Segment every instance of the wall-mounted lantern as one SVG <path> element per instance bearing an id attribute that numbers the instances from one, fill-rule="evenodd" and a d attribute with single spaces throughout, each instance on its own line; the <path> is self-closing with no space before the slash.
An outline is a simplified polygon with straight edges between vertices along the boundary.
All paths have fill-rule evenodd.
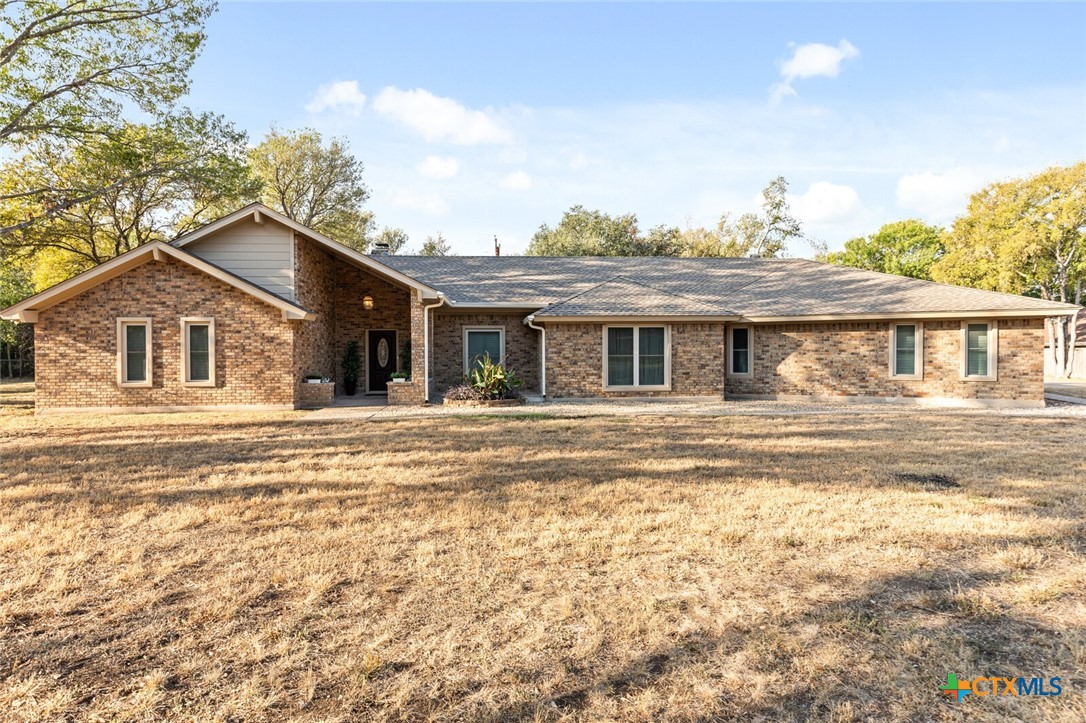
<path id="1" fill-rule="evenodd" d="M 372 296 L 366 295 L 363 299 L 363 306 L 365 310 L 372 310 L 374 307 L 374 301 Z"/>

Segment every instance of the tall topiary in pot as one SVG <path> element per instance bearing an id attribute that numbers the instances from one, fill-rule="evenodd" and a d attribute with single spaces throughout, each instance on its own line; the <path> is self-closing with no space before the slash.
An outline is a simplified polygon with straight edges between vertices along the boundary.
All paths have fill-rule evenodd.
<path id="1" fill-rule="evenodd" d="M 357 341 L 350 341 L 347 345 L 342 364 L 344 379 L 344 393 L 348 396 L 352 396 L 356 394 L 358 380 L 361 369 L 361 359 Z"/>

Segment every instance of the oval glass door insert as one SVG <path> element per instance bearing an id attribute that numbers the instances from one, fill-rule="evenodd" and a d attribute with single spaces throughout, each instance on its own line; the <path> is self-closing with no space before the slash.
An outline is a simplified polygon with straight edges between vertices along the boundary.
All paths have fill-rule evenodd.
<path id="1" fill-rule="evenodd" d="M 378 364 L 381 368 L 388 366 L 389 356 L 389 347 L 386 339 L 383 338 L 379 340 L 377 347 L 377 358 Z"/>

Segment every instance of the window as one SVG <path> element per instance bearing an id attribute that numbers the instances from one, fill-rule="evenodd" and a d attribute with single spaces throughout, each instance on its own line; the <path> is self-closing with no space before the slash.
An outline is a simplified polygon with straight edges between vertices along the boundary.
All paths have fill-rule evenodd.
<path id="1" fill-rule="evenodd" d="M 604 388 L 657 389 L 670 389 L 670 353 L 668 328 L 661 326 L 605 326 L 604 331 Z"/>
<path id="2" fill-rule="evenodd" d="M 750 341 L 750 329 L 746 327 L 730 327 L 729 364 L 728 371 L 731 376 L 749 376 L 751 372 Z"/>
<path id="3" fill-rule="evenodd" d="M 183 318 L 181 322 L 182 342 L 182 383 L 189 386 L 215 386 L 215 371 L 214 367 L 215 349 L 214 320 L 210 318 Z"/>
<path id="4" fill-rule="evenodd" d="M 962 378 L 969 380 L 989 381 L 997 378 L 996 368 L 998 339 L 996 326 L 994 322 L 962 322 L 961 340 L 962 350 Z"/>
<path id="5" fill-rule="evenodd" d="M 921 324 L 890 324 L 890 377 L 896 379 L 911 379 L 918 380 L 923 379 L 923 328 Z"/>
<path id="6" fill-rule="evenodd" d="M 151 361 L 151 319 L 143 317 L 117 319 L 118 333 L 118 382 L 121 386 L 138 387 L 148 387 L 152 386 Z"/>
<path id="7" fill-rule="evenodd" d="M 464 329 L 464 374 L 469 374 L 487 354 L 493 363 L 503 362 L 505 354 L 504 335 L 504 327 L 470 327 Z"/>

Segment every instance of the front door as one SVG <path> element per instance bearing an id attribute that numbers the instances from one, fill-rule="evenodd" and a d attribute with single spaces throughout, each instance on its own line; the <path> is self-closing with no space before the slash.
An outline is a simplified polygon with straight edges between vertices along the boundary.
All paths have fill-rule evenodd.
<path id="1" fill-rule="evenodd" d="M 387 386 L 392 373 L 396 372 L 396 330 L 369 330 L 368 335 L 368 360 L 367 391 L 371 393 L 387 393 Z"/>

